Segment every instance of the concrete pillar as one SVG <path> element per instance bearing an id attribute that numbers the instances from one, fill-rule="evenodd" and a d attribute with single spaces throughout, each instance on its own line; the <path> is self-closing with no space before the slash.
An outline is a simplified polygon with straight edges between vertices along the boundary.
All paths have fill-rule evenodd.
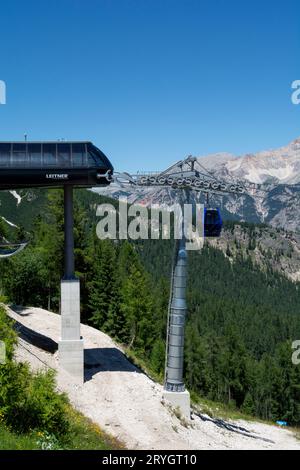
<path id="1" fill-rule="evenodd" d="M 64 188 L 64 238 L 64 249 L 65 253 L 64 262 L 64 266 L 65 270 L 64 275 L 64 279 L 75 279 L 74 254 L 74 231 L 73 198 L 73 185 L 65 185 Z"/>
<path id="2" fill-rule="evenodd" d="M 80 383 L 83 383 L 84 377 L 84 347 L 83 340 L 80 335 L 80 285 L 79 280 L 75 279 L 71 280 L 61 280 L 61 337 L 59 343 L 59 355 L 60 367 L 67 371 L 74 379 Z"/>
<path id="3" fill-rule="evenodd" d="M 73 219 L 73 186 L 64 186 L 64 218 L 65 240 L 65 275 L 61 282 L 61 306 L 60 310 L 61 316 L 61 337 L 59 341 L 59 359 L 60 367 L 66 371 L 81 385 L 84 380 L 84 349 L 83 340 L 80 334 L 80 281 L 75 277 L 74 266 L 74 250 Z"/>

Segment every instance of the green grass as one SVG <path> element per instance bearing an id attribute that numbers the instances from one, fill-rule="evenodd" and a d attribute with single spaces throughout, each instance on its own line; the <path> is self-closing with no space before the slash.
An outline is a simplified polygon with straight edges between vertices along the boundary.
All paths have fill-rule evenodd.
<path id="1" fill-rule="evenodd" d="M 64 449 L 81 450 L 110 450 L 125 449 L 124 444 L 119 441 L 115 438 L 102 430 L 99 426 L 70 406 L 69 405 L 68 414 L 71 425 L 69 434 L 66 439 L 62 444 Z"/>
<path id="2" fill-rule="evenodd" d="M 33 435 L 19 435 L 13 432 L 8 430 L 3 424 L 0 424 L 0 450 L 35 450 L 40 448 L 37 443 L 37 437 Z"/>
<path id="3" fill-rule="evenodd" d="M 113 450 L 124 449 L 124 445 L 116 439 L 103 431 L 94 423 L 68 405 L 67 412 L 70 424 L 70 432 L 60 440 L 42 431 L 35 431 L 29 434 L 18 434 L 7 428 L 4 424 L 0 424 L 0 450 L 34 450 L 43 449 L 46 445 L 52 450 Z"/>

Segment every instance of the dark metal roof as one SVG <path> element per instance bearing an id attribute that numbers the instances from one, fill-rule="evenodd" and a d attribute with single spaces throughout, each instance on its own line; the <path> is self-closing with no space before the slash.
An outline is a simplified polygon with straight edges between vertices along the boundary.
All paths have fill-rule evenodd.
<path id="1" fill-rule="evenodd" d="M 50 144 L 64 143 L 68 144 L 75 143 L 93 143 L 90 141 L 75 141 L 71 140 L 65 141 L 58 141 L 60 140 L 54 141 L 26 141 L 22 140 L 24 141 L 0 141 L 0 144 L 4 143 L 7 144 L 32 144 L 30 143 L 39 144 Z"/>

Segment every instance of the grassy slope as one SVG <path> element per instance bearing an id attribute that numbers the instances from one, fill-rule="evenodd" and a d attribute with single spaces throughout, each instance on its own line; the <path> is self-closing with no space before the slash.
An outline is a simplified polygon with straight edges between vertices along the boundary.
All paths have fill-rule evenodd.
<path id="1" fill-rule="evenodd" d="M 18 435 L 10 431 L 2 424 L 0 424 L 0 450 L 33 450 L 41 448 L 37 444 L 37 436 L 23 435 Z"/>
<path id="2" fill-rule="evenodd" d="M 60 442 L 52 442 L 52 450 L 62 449 L 65 450 L 104 450 L 123 449 L 124 445 L 119 441 L 101 430 L 98 426 L 80 413 L 75 410 L 70 406 L 68 411 L 69 419 L 71 423 L 71 429 L 67 438 Z M 42 432 L 35 432 L 31 434 L 18 434 L 10 430 L 4 425 L 0 423 L 0 450 L 36 450 L 42 448 L 42 442 L 46 443 L 48 437 Z"/>

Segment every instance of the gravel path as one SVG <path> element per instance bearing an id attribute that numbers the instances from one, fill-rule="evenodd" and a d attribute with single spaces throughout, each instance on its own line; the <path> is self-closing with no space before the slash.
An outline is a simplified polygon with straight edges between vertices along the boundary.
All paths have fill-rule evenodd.
<path id="1" fill-rule="evenodd" d="M 83 386 L 76 385 L 68 374 L 59 370 L 57 352 L 53 354 L 30 344 L 30 329 L 51 339 L 50 346 L 58 342 L 60 329 L 60 316 L 39 308 L 28 308 L 17 311 L 8 309 L 8 314 L 19 323 L 22 331 L 22 325 L 29 329 L 21 335 L 16 353 L 16 360 L 28 361 L 33 369 L 47 368 L 51 367 L 57 370 L 58 389 L 67 393 L 73 406 L 97 423 L 104 429 L 124 442 L 127 447 L 131 449 L 247 449 L 300 449 L 300 444 L 291 431 L 266 424 L 242 421 L 228 421 L 213 419 L 206 415 L 194 416 L 190 427 L 185 427 L 162 401 L 162 387 L 143 374 L 127 360 L 119 346 L 107 335 L 89 326 L 81 325 L 81 333 L 85 342 L 85 382 Z"/>

